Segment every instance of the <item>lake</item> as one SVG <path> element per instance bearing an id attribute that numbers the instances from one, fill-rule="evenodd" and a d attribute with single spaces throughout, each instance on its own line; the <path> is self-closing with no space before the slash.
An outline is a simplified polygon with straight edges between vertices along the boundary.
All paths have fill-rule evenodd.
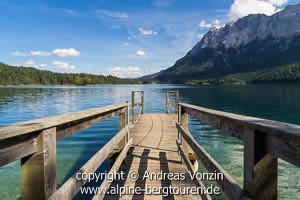
<path id="1" fill-rule="evenodd" d="M 121 103 L 130 100 L 132 90 L 145 90 L 145 113 L 165 112 L 165 90 L 180 90 L 180 101 L 210 108 L 240 114 L 292 123 L 300 125 L 300 85 L 266 84 L 268 85 L 203 85 L 199 86 L 175 85 L 109 85 L 87 86 L 50 86 L 28 87 L 0 87 L 0 125 L 5 125 L 23 121 L 75 111 Z M 117 132 L 118 117 L 114 117 L 58 142 L 57 147 L 57 179 L 59 186 L 72 175 Z M 189 127 L 194 137 L 223 167 L 241 186 L 243 181 L 243 143 L 234 138 L 227 136 L 196 120 L 190 118 Z M 300 169 L 280 160 L 279 165 L 279 199 L 300 199 Z M 20 195 L 20 161 L 16 161 L 0 168 L 0 199 L 18 199 Z M 105 162 L 98 171 L 108 170 L 109 160 Z"/>

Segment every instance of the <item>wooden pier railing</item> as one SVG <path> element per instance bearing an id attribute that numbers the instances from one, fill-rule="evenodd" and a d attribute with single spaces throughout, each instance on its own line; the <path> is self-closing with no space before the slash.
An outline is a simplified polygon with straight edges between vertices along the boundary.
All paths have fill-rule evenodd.
<path id="1" fill-rule="evenodd" d="M 171 113 L 171 108 L 174 108 L 175 112 L 176 115 L 178 112 L 179 95 L 179 91 L 173 91 L 167 90 L 165 94 L 166 94 L 166 113 L 169 114 Z M 170 98 L 173 94 L 174 96 L 174 101 L 171 101 L 171 98 Z"/>
<path id="2" fill-rule="evenodd" d="M 136 120 L 137 122 L 138 117 L 142 114 L 144 114 L 144 91 L 132 91 L 131 94 L 131 118 L 132 116 L 131 122 L 133 122 L 133 124 Z M 138 102 L 136 102 L 136 96 L 137 96 L 139 95 L 140 101 Z M 140 110 L 138 114 L 135 113 L 135 110 L 138 108 L 140 108 Z M 138 115 L 137 116 L 137 117 L 134 116 Z M 139 94 L 137 95 L 135 94 Z"/>
<path id="3" fill-rule="evenodd" d="M 197 155 L 199 159 L 210 172 L 219 172 L 224 174 L 224 180 L 220 180 L 218 183 L 229 199 L 277 199 L 277 194 L 278 158 L 286 161 L 296 166 L 300 166 L 300 126 L 296 125 L 263 119 L 233 114 L 200 107 L 184 103 L 179 103 L 179 119 L 176 126 L 180 134 L 177 143 L 185 162 L 190 165 L 189 160 L 186 158 L 191 149 Z M 232 136 L 244 141 L 244 179 L 243 190 L 231 177 L 198 143 L 189 132 L 188 125 L 188 115 L 198 120 L 214 127 L 231 136 Z"/>
<path id="4" fill-rule="evenodd" d="M 129 103 L 126 103 L 71 113 L 13 124 L 8 126 L 0 127 L 0 167 L 16 160 L 21 160 L 21 183 L 23 200 L 49 199 L 53 200 L 72 199 L 87 181 L 76 179 L 76 173 L 94 173 L 104 161 L 114 155 L 115 161 L 110 170 L 111 172 L 119 170 L 124 159 L 129 157 L 136 160 L 126 164 L 125 169 L 135 169 L 139 165 L 138 171 L 142 173 L 148 169 L 147 162 L 151 162 L 154 170 L 168 166 L 168 171 L 180 170 L 185 172 L 198 170 L 197 161 L 201 161 L 209 172 L 224 174 L 224 179 L 216 181 L 229 199 L 277 199 L 278 158 L 300 167 L 300 126 L 268 120 L 250 117 L 213 110 L 179 102 L 179 92 L 175 90 L 175 102 L 170 103 L 169 98 L 170 90 L 166 94 L 166 107 L 177 106 L 178 120 L 175 127 L 174 115 L 162 114 L 149 114 L 142 115 L 141 119 L 134 117 L 136 108 L 141 107 L 139 115 L 144 114 L 144 91 L 133 91 L 132 96 L 131 109 Z M 60 188 L 56 189 L 56 141 L 57 141 L 106 119 L 119 114 L 119 130 L 110 141 L 106 144 L 72 176 Z M 188 128 L 188 115 L 220 130 L 224 133 L 244 141 L 244 181 L 242 188 L 235 181 L 203 148 L 193 137 Z M 205 188 L 202 181 L 194 180 L 196 186 Z M 107 188 L 111 183 L 104 180 L 100 187 Z M 104 199 L 104 194 L 95 195 L 93 199 Z M 140 102 L 135 101 L 136 92 L 140 93 Z M 210 195 L 202 195 L 201 199 L 211 199 Z M 136 148 L 136 153 L 130 153 L 129 148 Z M 185 199 L 189 197 L 179 196 L 179 198 Z M 128 117 L 131 112 L 133 118 Z M 171 182 L 160 183 L 166 185 Z M 177 149 L 181 156 L 176 153 Z M 172 157 L 167 159 L 166 155 Z M 154 194 L 153 199 L 157 198 Z"/>
<path id="5" fill-rule="evenodd" d="M 0 128 L 0 167 L 16 160 L 21 159 L 21 168 L 22 200 L 49 199 L 71 199 L 76 195 L 80 188 L 87 181 L 75 179 L 75 175 L 68 180 L 56 191 L 56 141 L 57 141 L 106 119 L 119 114 L 119 132 L 85 164 L 78 172 L 85 173 L 94 173 L 98 168 L 114 149 L 119 148 L 121 142 L 125 141 L 121 147 L 122 151 L 112 168 L 116 168 L 118 164 L 122 162 L 132 142 L 128 134 L 128 103 L 76 112 L 19 123 Z"/>

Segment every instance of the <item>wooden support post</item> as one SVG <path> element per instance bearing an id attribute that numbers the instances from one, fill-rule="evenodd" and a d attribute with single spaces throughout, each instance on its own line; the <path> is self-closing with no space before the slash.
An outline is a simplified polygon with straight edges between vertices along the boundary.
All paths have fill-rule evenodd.
<path id="1" fill-rule="evenodd" d="M 129 119 L 129 106 L 128 101 L 126 101 L 127 105 L 125 109 L 126 109 L 126 113 L 124 114 L 126 114 L 125 118 L 126 122 L 125 125 L 129 126 L 129 122 L 130 124 Z M 129 127 L 127 127 L 128 129 L 127 128 L 126 140 L 126 144 L 128 142 L 130 137 L 129 134 Z"/>
<path id="2" fill-rule="evenodd" d="M 141 114 L 144 114 L 144 91 L 141 91 L 141 101 L 142 109 L 141 107 L 142 111 L 141 109 Z"/>
<path id="3" fill-rule="evenodd" d="M 22 200 L 37 200 L 48 199 L 56 190 L 56 127 L 44 130 L 37 136 L 36 141 L 37 145 L 37 149 L 36 153 L 21 159 L 21 173 L 22 178 L 21 182 L 22 186 Z"/>
<path id="4" fill-rule="evenodd" d="M 132 91 L 131 98 L 131 108 L 132 122 L 134 122 L 134 114 L 135 100 L 135 93 L 136 92 Z"/>
<path id="5" fill-rule="evenodd" d="M 176 95 L 175 104 L 175 114 L 179 113 L 178 112 L 178 108 L 179 98 L 179 91 L 176 91 Z"/>
<path id="6" fill-rule="evenodd" d="M 126 126 L 127 116 L 127 108 L 126 107 L 122 110 L 124 111 L 120 113 L 119 116 L 119 131 L 125 127 Z"/>
<path id="7" fill-rule="evenodd" d="M 188 156 L 189 160 L 190 160 L 194 167 L 194 170 L 197 171 L 198 169 L 198 157 L 191 148 L 184 138 L 181 135 L 181 139 L 180 139 L 183 150 L 185 151 Z M 188 113 L 184 111 L 184 108 L 180 106 L 179 105 L 178 110 L 179 110 L 178 117 L 179 124 L 190 134 L 188 124 Z"/>
<path id="8" fill-rule="evenodd" d="M 129 139 L 129 133 L 126 131 L 124 138 L 122 138 L 118 144 L 114 149 L 109 155 L 107 158 L 108 160 L 109 158 L 112 162 L 109 164 L 112 166 L 114 164 L 115 160 L 118 156 L 119 152 L 122 150 L 128 141 Z M 120 132 L 125 126 L 129 125 L 128 124 L 128 118 L 127 120 L 128 114 L 128 106 L 127 106 L 122 110 L 124 111 L 119 114 L 119 125 L 118 127 Z"/>
<path id="9" fill-rule="evenodd" d="M 179 116 L 180 114 L 180 124 L 184 129 L 188 131 L 189 130 L 188 125 L 188 113 L 183 110 L 185 109 L 181 108 L 180 111 Z M 181 137 L 181 142 L 183 150 L 185 151 L 188 156 L 189 153 L 189 146 L 188 144 L 182 136 Z"/>
<path id="10" fill-rule="evenodd" d="M 169 114 L 169 93 L 170 92 L 166 91 L 166 114 Z"/>
<path id="11" fill-rule="evenodd" d="M 249 196 L 253 199 L 260 200 L 273 200 L 277 199 L 277 194 L 278 164 L 278 159 L 270 154 L 265 153 L 264 146 L 264 139 L 263 134 L 256 131 L 248 128 L 244 128 L 244 189 Z"/>
<path id="12" fill-rule="evenodd" d="M 119 131 L 123 129 L 127 124 L 126 121 L 127 123 L 127 108 L 124 108 L 124 110 L 121 114 L 120 112 L 119 119 Z M 117 151 L 121 151 L 125 145 L 127 141 L 126 142 L 127 138 L 127 133 L 124 138 L 124 139 L 121 140 L 118 146 L 118 147 Z"/>

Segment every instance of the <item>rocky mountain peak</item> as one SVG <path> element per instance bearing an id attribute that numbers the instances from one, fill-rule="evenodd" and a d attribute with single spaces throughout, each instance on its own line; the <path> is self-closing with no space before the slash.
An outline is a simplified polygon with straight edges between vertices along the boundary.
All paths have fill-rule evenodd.
<path id="1" fill-rule="evenodd" d="M 234 23 L 228 23 L 223 27 L 219 29 L 214 28 L 209 31 L 196 46 L 192 49 L 190 53 L 193 54 L 201 48 L 209 47 L 214 48 L 220 45 L 223 45 L 227 48 L 233 47 L 235 48 L 248 43 L 256 39 L 264 39 L 271 35 L 276 38 L 285 37 L 289 37 L 297 33 L 300 33 L 300 4 L 288 6 L 283 10 L 271 16 L 269 16 L 262 14 L 252 14 L 245 17 L 241 18 Z"/>

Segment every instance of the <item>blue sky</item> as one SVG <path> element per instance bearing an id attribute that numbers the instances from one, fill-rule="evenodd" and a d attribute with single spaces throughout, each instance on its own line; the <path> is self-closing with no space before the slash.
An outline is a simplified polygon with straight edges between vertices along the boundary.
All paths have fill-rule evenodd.
<path id="1" fill-rule="evenodd" d="M 220 27 L 228 22 L 251 13 L 264 13 L 270 15 L 278 11 L 288 4 L 294 4 L 300 2 L 296 0 L 75 0 L 71 1 L 61 0 L 38 1 L 28 0 L 0 0 L 0 61 L 8 64 L 30 66 L 42 69 L 61 72 L 82 72 L 106 75 L 110 74 L 122 77 L 135 77 L 156 72 L 172 66 L 176 60 L 185 55 L 201 38 L 213 26 Z"/>

